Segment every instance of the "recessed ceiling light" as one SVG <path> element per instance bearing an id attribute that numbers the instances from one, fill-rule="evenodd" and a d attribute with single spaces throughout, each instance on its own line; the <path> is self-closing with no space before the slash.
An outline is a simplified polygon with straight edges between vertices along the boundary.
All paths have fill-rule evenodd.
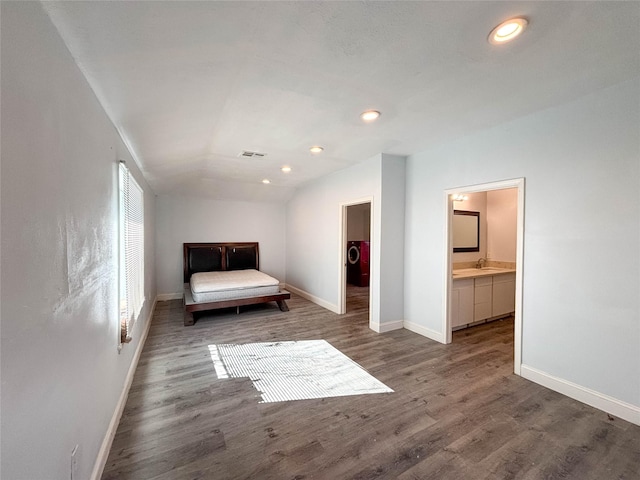
<path id="1" fill-rule="evenodd" d="M 324 150 L 324 148 L 320 146 L 313 146 L 309 148 L 310 152 L 315 154 L 320 153 Z"/>
<path id="2" fill-rule="evenodd" d="M 362 113 L 361 113 L 360 117 L 363 121 L 367 122 L 371 122 L 375 120 L 381 116 L 380 112 L 375 110 L 369 110 Z"/>
<path id="3" fill-rule="evenodd" d="M 528 24 L 528 21 L 524 18 L 514 18 L 503 22 L 494 28 L 489 35 L 488 40 L 490 43 L 496 45 L 505 43 L 515 38 L 522 33 Z"/>
<path id="4" fill-rule="evenodd" d="M 282 172 L 287 173 L 291 172 L 291 170 L 292 170 L 290 166 L 283 166 L 281 169 Z"/>
<path id="5" fill-rule="evenodd" d="M 270 180 L 265 178 L 265 179 L 262 180 L 262 183 L 265 184 L 269 184 L 271 183 Z"/>

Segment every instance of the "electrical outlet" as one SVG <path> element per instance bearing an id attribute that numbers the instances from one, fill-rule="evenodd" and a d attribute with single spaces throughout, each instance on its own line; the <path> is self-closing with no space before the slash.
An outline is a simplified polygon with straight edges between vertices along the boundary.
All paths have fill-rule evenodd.
<path id="1" fill-rule="evenodd" d="M 78 467 L 79 469 L 79 462 L 80 446 L 76 444 L 71 453 L 70 474 L 70 480 L 79 480 Z"/>

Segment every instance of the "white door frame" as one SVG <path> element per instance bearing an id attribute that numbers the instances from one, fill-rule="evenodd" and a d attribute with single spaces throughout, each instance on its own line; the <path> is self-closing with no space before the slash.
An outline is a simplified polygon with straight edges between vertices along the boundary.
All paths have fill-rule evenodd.
<path id="1" fill-rule="evenodd" d="M 374 259 L 373 250 L 373 214 L 374 210 L 373 197 L 369 196 L 340 204 L 340 217 L 339 236 L 340 246 L 339 248 L 341 265 L 339 279 L 339 314 L 346 314 L 346 273 L 347 255 L 345 247 L 347 243 L 347 208 L 352 206 L 370 203 L 370 264 L 370 274 L 369 278 L 371 287 L 373 283 L 373 276 L 377 275 L 373 266 Z M 369 323 L 371 327 L 371 319 L 374 291 L 370 288 L 369 293 Z"/>
<path id="2" fill-rule="evenodd" d="M 443 308 L 442 330 L 445 334 L 445 343 L 452 343 L 451 316 L 452 266 L 452 240 L 450 234 L 454 207 L 452 195 L 457 193 L 464 194 L 511 188 L 517 188 L 517 210 L 516 283 L 515 314 L 514 327 L 514 373 L 520 376 L 522 361 L 522 314 L 523 280 L 524 225 L 524 213 L 525 181 L 524 177 L 513 179 L 444 190 L 446 211 L 445 216 L 445 268 Z"/>

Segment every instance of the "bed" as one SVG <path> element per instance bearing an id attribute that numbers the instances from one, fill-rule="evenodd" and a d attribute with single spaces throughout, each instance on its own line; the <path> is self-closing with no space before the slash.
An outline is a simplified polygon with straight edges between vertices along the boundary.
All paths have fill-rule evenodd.
<path id="1" fill-rule="evenodd" d="M 259 250 L 257 242 L 238 242 L 234 243 L 183 243 L 184 257 L 184 326 L 194 325 L 194 312 L 198 312 L 223 308 L 236 307 L 238 312 L 240 306 L 275 301 L 282 312 L 289 311 L 285 300 L 290 299 L 290 293 L 280 288 L 278 280 L 259 271 Z"/>

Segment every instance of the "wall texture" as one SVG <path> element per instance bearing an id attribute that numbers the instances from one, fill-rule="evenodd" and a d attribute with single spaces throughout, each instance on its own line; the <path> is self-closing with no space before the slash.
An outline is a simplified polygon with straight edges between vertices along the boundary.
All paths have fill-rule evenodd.
<path id="1" fill-rule="evenodd" d="M 156 236 L 157 249 L 156 260 L 158 276 L 158 292 L 165 295 L 180 294 L 183 290 L 183 243 L 194 242 L 218 242 L 259 241 L 260 269 L 285 283 L 285 208 L 281 204 L 232 201 L 223 201 L 202 197 L 194 197 L 161 195 L 156 198 L 157 211 Z"/>
<path id="2" fill-rule="evenodd" d="M 517 188 L 495 190 L 486 192 L 487 200 L 487 248 L 486 257 L 492 260 L 506 262 L 516 262 L 517 226 Z"/>
<path id="3" fill-rule="evenodd" d="M 124 382 L 156 296 L 154 262 L 154 198 L 113 126 L 38 2 L 1 2 L 2 120 L 1 210 L 1 344 L 2 404 L 1 445 L 2 463 L 0 478 L 69 480 L 71 451 L 79 444 L 77 478 L 88 479 L 124 386 Z M 118 354 L 117 214 L 118 210 L 117 160 L 126 160 L 145 192 L 145 304 L 131 342 Z"/>
<path id="4" fill-rule="evenodd" d="M 409 157 L 407 164 L 407 178 L 405 274 L 405 316 L 409 321 L 441 334 L 444 286 L 444 189 L 522 177 L 526 178 L 523 283 L 523 363 L 544 373 L 640 407 L 640 295 L 640 217 L 639 184 L 640 79 L 637 78 L 579 99 Z"/>

